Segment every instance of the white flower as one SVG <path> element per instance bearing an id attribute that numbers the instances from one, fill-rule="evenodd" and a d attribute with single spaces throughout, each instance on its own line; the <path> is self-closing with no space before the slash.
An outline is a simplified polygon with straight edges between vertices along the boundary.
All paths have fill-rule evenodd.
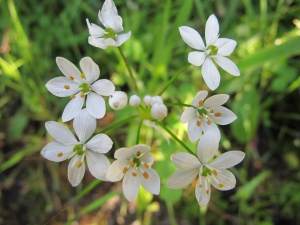
<path id="1" fill-rule="evenodd" d="M 233 51 L 236 46 L 236 41 L 226 38 L 219 38 L 219 24 L 217 19 L 215 15 L 211 15 L 208 19 L 206 23 L 205 33 L 206 47 L 199 33 L 195 30 L 189 27 L 185 26 L 180 27 L 179 30 L 184 42 L 193 48 L 200 51 L 196 51 L 189 53 L 188 60 L 190 63 L 196 66 L 200 66 L 203 65 L 202 70 L 202 75 L 207 85 L 211 90 L 215 90 L 219 86 L 220 80 L 220 75 L 218 70 L 212 61 L 212 59 L 223 69 L 229 73 L 235 76 L 239 76 L 240 72 L 236 65 L 229 59 L 225 57 L 230 55 Z"/>
<path id="2" fill-rule="evenodd" d="M 59 97 L 65 97 L 70 96 L 71 100 L 67 105 L 63 112 L 62 119 L 63 122 L 69 121 L 78 115 L 86 99 L 86 108 L 90 115 L 98 119 L 103 117 L 106 111 L 105 102 L 102 96 L 108 96 L 114 93 L 115 88 L 114 84 L 110 81 L 106 79 L 95 81 L 99 78 L 100 72 L 98 65 L 94 63 L 90 57 L 85 57 L 80 60 L 80 66 L 83 72 L 82 74 L 75 65 L 66 59 L 61 57 L 57 57 L 56 62 L 59 68 L 66 77 L 60 77 L 54 78 L 47 82 L 46 85 L 47 89 L 53 94 Z"/>
<path id="3" fill-rule="evenodd" d="M 163 101 L 161 97 L 159 96 L 153 96 L 152 98 L 151 96 L 150 105 L 152 106 L 156 103 L 163 103 Z"/>
<path id="4" fill-rule="evenodd" d="M 146 95 L 143 99 L 144 102 L 146 106 L 149 106 L 151 102 L 151 99 L 152 97 L 148 95 Z"/>
<path id="5" fill-rule="evenodd" d="M 116 91 L 110 96 L 109 101 L 109 105 L 115 110 L 119 110 L 123 108 L 127 105 L 128 99 L 127 94 L 124 92 L 120 91 Z"/>
<path id="6" fill-rule="evenodd" d="M 183 152 L 177 153 L 172 156 L 172 160 L 174 164 L 179 170 L 174 173 L 167 181 L 167 187 L 174 189 L 178 189 L 183 188 L 191 184 L 198 176 L 198 180 L 195 189 L 196 198 L 200 206 L 203 206 L 207 205 L 210 199 L 211 192 L 210 185 L 211 184 L 217 189 L 223 191 L 233 189 L 236 184 L 235 176 L 227 169 L 234 166 L 242 161 L 245 157 L 245 153 L 238 151 L 229 151 L 221 155 L 211 162 L 211 160 L 215 155 L 218 149 L 219 142 L 217 137 L 216 137 L 210 132 L 206 132 L 198 143 L 197 154 L 198 158 L 191 154 Z"/>
<path id="7" fill-rule="evenodd" d="M 89 30 L 90 35 L 88 39 L 89 44 L 100 48 L 105 49 L 109 46 L 121 46 L 125 41 L 129 39 L 131 35 L 131 30 L 127 33 L 118 35 L 116 34 L 123 31 L 122 18 L 118 14 L 117 8 L 112 0 L 106 0 L 104 3 L 101 11 L 99 10 L 98 16 L 100 21 L 106 29 L 100 27 L 95 24 L 91 24 L 87 18 L 86 20 Z"/>
<path id="8" fill-rule="evenodd" d="M 130 98 L 129 102 L 130 106 L 135 107 L 136 107 L 140 106 L 141 100 L 141 98 L 140 97 L 136 95 L 132 95 Z"/>
<path id="9" fill-rule="evenodd" d="M 151 108 L 151 114 L 153 118 L 158 120 L 162 120 L 167 116 L 168 112 L 168 110 L 166 106 L 162 103 L 155 103 Z"/>
<path id="10" fill-rule="evenodd" d="M 113 143 L 107 135 L 103 134 L 99 134 L 95 136 L 90 140 L 88 140 L 96 129 L 96 119 L 91 116 L 87 111 L 87 109 L 83 109 L 74 119 L 73 124 L 74 129 L 79 141 L 76 138 L 69 130 L 62 125 L 54 121 L 46 122 L 45 126 L 49 133 L 55 140 L 49 143 L 42 149 L 41 154 L 50 161 L 59 162 L 72 158 L 68 167 L 68 178 L 72 186 L 77 186 L 81 181 L 85 172 L 85 162 L 84 158 L 86 157 L 86 161 L 91 174 L 98 179 L 102 180 L 106 180 L 106 173 L 110 163 L 108 159 L 101 153 L 107 153 L 112 147 Z"/>
<path id="11" fill-rule="evenodd" d="M 208 130 L 212 131 L 220 140 L 220 132 L 218 128 L 215 123 L 222 125 L 226 125 L 231 123 L 237 118 L 235 114 L 230 110 L 222 106 L 220 106 L 227 102 L 229 95 L 223 94 L 215 95 L 210 97 L 204 101 L 208 94 L 208 91 L 199 91 L 195 97 L 192 102 L 192 107 L 188 107 L 182 114 L 180 120 L 184 123 L 189 123 L 187 128 L 190 141 L 194 142 L 198 140 L 202 134 L 202 132 L 207 132 Z"/>
<path id="12" fill-rule="evenodd" d="M 149 152 L 151 148 L 146 145 L 139 144 L 134 146 L 130 148 L 122 148 L 116 151 L 114 156 L 117 160 L 112 163 L 107 172 L 106 178 L 110 181 L 115 182 L 120 180 L 124 177 L 122 185 L 124 194 L 128 201 L 134 200 L 138 194 L 139 190 L 140 184 L 144 187 L 144 189 L 150 192 L 150 193 L 158 195 L 160 191 L 160 180 L 159 176 L 156 171 L 150 168 L 154 161 L 153 155 Z"/>

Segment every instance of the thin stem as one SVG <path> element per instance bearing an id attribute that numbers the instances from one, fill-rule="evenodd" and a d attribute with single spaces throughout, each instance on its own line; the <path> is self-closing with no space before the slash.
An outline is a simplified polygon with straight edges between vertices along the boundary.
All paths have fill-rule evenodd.
<path id="1" fill-rule="evenodd" d="M 133 84 L 133 88 L 138 94 L 139 90 L 138 92 L 138 87 L 136 83 L 136 81 L 134 77 L 131 69 L 129 65 L 128 61 L 120 47 L 118 47 L 118 49 L 122 57 L 122 58 L 124 61 L 130 76 L 131 80 Z"/>
<path id="2" fill-rule="evenodd" d="M 195 108 L 193 105 L 180 103 L 164 103 L 164 105 L 169 106 L 179 106 L 190 107 L 194 107 Z"/>
<path id="3" fill-rule="evenodd" d="M 133 115 L 135 116 L 132 116 L 128 118 L 126 118 L 115 123 L 105 128 L 98 133 L 99 135 L 99 133 L 103 133 L 108 131 L 119 126 L 124 124 L 128 122 L 137 117 L 139 116 L 137 115 Z"/>
<path id="4" fill-rule="evenodd" d="M 188 68 L 191 64 L 189 63 L 183 67 L 179 72 L 172 77 L 169 81 L 161 90 L 157 95 L 159 95 L 159 96 L 163 94 L 166 89 L 175 81 L 178 76 Z"/>
<path id="5" fill-rule="evenodd" d="M 168 213 L 171 224 L 172 225 L 178 225 L 178 224 L 175 217 L 174 213 L 174 209 L 172 203 L 169 201 L 165 201 L 167 208 Z"/>
<path id="6" fill-rule="evenodd" d="M 170 136 L 182 146 L 191 154 L 195 155 L 196 154 L 192 152 L 194 151 L 192 151 L 179 139 L 178 139 L 176 135 L 164 125 L 161 122 L 157 121 L 156 122 L 157 124 L 163 128 L 166 132 L 170 134 Z"/>
<path id="7" fill-rule="evenodd" d="M 139 144 L 140 132 L 143 121 L 143 120 L 142 118 L 138 126 L 137 136 L 136 140 L 136 144 Z"/>

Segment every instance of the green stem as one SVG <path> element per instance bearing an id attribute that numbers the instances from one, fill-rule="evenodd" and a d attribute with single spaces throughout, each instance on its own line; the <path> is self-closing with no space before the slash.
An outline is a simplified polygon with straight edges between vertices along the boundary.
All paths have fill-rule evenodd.
<path id="1" fill-rule="evenodd" d="M 136 83 L 136 81 L 134 77 L 131 69 L 129 65 L 128 61 L 120 47 L 118 47 L 118 49 L 122 57 L 122 58 L 124 61 L 130 76 L 131 80 L 133 84 L 133 89 L 136 90 L 134 91 L 138 93 L 138 87 Z"/>
<path id="2" fill-rule="evenodd" d="M 159 96 L 163 94 L 166 89 L 176 80 L 178 76 L 188 68 L 191 64 L 189 63 L 183 67 L 179 72 L 172 77 L 169 81 L 161 90 L 157 95 L 159 95 Z"/>
<path id="3" fill-rule="evenodd" d="M 192 152 L 194 151 L 192 151 L 179 139 L 178 139 L 176 135 L 164 125 L 161 122 L 157 121 L 156 122 L 157 124 L 163 128 L 166 132 L 170 134 L 171 137 L 172 135 L 172 138 L 185 148 L 189 153 L 194 155 L 196 154 Z"/>
<path id="4" fill-rule="evenodd" d="M 143 120 L 142 118 L 138 126 L 137 136 L 136 140 L 136 144 L 139 144 L 140 132 L 143 121 Z"/>
<path id="5" fill-rule="evenodd" d="M 193 107 L 196 108 L 192 105 L 180 103 L 164 103 L 164 105 L 169 106 L 180 106 L 189 107 Z"/>
<path id="6" fill-rule="evenodd" d="M 176 221 L 176 219 L 174 213 L 174 209 L 172 203 L 169 201 L 165 201 L 167 208 L 168 214 L 170 219 L 171 225 L 178 225 Z"/>

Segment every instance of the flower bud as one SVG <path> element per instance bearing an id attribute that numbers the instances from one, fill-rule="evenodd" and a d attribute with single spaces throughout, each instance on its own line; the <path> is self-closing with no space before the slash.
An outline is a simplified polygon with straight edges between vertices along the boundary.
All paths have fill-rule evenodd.
<path id="1" fill-rule="evenodd" d="M 150 105 L 152 106 L 156 103 L 163 103 L 162 98 L 159 96 L 154 96 L 151 98 Z"/>
<path id="2" fill-rule="evenodd" d="M 167 116 L 168 110 L 166 106 L 162 103 L 156 103 L 152 106 L 151 110 L 151 114 L 153 118 L 158 120 L 162 120 Z"/>
<path id="3" fill-rule="evenodd" d="M 132 95 L 130 98 L 129 102 L 130 106 L 134 107 L 138 107 L 139 106 L 141 101 L 140 97 L 136 95 Z"/>
<path id="4" fill-rule="evenodd" d="M 109 103 L 110 107 L 114 109 L 114 110 L 118 110 L 124 108 L 127 104 L 128 98 L 126 93 L 121 91 L 116 91 L 110 96 L 109 101 Z"/>
<path id="5" fill-rule="evenodd" d="M 147 95 L 143 98 L 143 100 L 146 106 L 149 106 L 151 101 L 151 96 Z"/>

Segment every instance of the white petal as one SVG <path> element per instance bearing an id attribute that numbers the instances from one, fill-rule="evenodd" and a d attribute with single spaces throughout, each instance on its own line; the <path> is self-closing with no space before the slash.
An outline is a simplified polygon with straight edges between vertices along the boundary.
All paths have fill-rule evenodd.
<path id="1" fill-rule="evenodd" d="M 199 102 L 201 101 L 205 101 L 203 100 L 207 97 L 208 93 L 207 91 L 199 91 L 194 98 L 192 102 L 193 103 L 191 104 L 197 108 L 199 108 Z"/>
<path id="2" fill-rule="evenodd" d="M 203 207 L 207 205 L 210 199 L 211 194 L 211 190 L 210 185 L 206 177 L 204 177 L 200 176 L 197 183 L 195 188 L 195 192 L 196 198 L 200 206 Z"/>
<path id="3" fill-rule="evenodd" d="M 222 106 L 215 106 L 210 108 L 215 112 L 209 115 L 209 117 L 216 123 L 222 125 L 226 125 L 231 123 L 238 118 L 237 117 L 231 110 L 230 110 Z M 214 113 L 221 113 L 221 116 L 215 116 L 216 114 Z"/>
<path id="4" fill-rule="evenodd" d="M 202 126 L 198 126 L 197 121 L 198 121 L 198 117 L 196 115 L 188 124 L 187 131 L 188 129 L 188 136 L 191 142 L 194 142 L 198 140 L 202 134 Z"/>
<path id="5" fill-rule="evenodd" d="M 75 98 L 70 101 L 65 108 L 62 115 L 62 121 L 65 122 L 66 122 L 72 119 L 79 114 L 84 103 L 85 96 L 84 98 L 80 97 L 80 93 L 79 92 L 76 96 L 75 94 Z"/>
<path id="6" fill-rule="evenodd" d="M 92 84 L 92 90 L 98 94 L 104 96 L 109 96 L 113 94 L 115 90 L 115 87 L 113 83 L 109 80 L 105 79 L 101 79 Z"/>
<path id="7" fill-rule="evenodd" d="M 179 30 L 180 34 L 183 39 L 183 41 L 191 47 L 195 49 L 205 51 L 205 46 L 203 42 L 202 38 L 198 32 L 194 29 L 186 26 L 182 26 L 178 28 L 180 29 Z"/>
<path id="8" fill-rule="evenodd" d="M 219 72 L 216 67 L 213 63 L 211 59 L 208 57 L 207 57 L 202 67 L 202 74 L 203 78 L 207 85 L 212 91 L 216 89 L 219 86 L 220 82 L 220 76 Z"/>
<path id="9" fill-rule="evenodd" d="M 90 115 L 98 119 L 103 118 L 106 112 L 106 108 L 105 103 L 103 97 L 95 93 L 91 92 L 87 95 L 86 107 Z"/>
<path id="10" fill-rule="evenodd" d="M 240 76 L 240 72 L 237 66 L 229 59 L 225 57 L 218 55 L 214 56 L 213 58 L 218 65 L 227 72 L 231 74 L 232 75 L 236 76 Z"/>
<path id="11" fill-rule="evenodd" d="M 210 107 L 224 105 L 222 104 L 226 103 L 229 98 L 229 95 L 225 94 L 220 94 L 212 96 L 205 100 L 204 105 L 202 105 L 206 108 L 209 108 Z"/>
<path id="12" fill-rule="evenodd" d="M 86 144 L 86 147 L 90 150 L 101 153 L 107 153 L 112 147 L 113 143 L 111 139 L 105 134 L 99 134 L 95 136 Z"/>
<path id="13" fill-rule="evenodd" d="M 90 36 L 88 38 L 88 43 L 93 46 L 103 49 L 106 49 L 107 47 L 104 41 L 105 41 L 105 38 L 97 38 Z"/>
<path id="14" fill-rule="evenodd" d="M 210 177 L 211 183 L 216 189 L 221 190 L 229 190 L 234 188 L 236 184 L 236 179 L 234 175 L 229 171 L 225 169 L 223 169 L 217 171 L 217 175 L 216 177 L 213 173 Z"/>
<path id="15" fill-rule="evenodd" d="M 124 194 L 128 201 L 133 201 L 137 196 L 139 191 L 140 183 L 140 179 L 136 170 L 131 167 L 130 167 L 128 171 L 126 173 L 123 180 L 123 190 Z"/>
<path id="16" fill-rule="evenodd" d="M 117 33 L 118 33 L 122 31 L 123 29 L 122 22 L 123 24 L 122 18 L 119 16 L 115 16 L 113 20 L 114 20 L 114 26 L 111 28 Z"/>
<path id="17" fill-rule="evenodd" d="M 89 84 L 91 84 L 96 80 L 99 78 L 100 72 L 99 66 L 89 57 L 85 57 L 80 60 L 80 66 L 86 78 L 86 82 Z"/>
<path id="18" fill-rule="evenodd" d="M 117 35 L 116 39 L 117 45 L 117 46 L 121 46 L 123 43 L 129 39 L 131 35 L 131 31 L 128 32 L 124 34 Z"/>
<path id="19" fill-rule="evenodd" d="M 237 42 L 233 40 L 225 38 L 218 38 L 214 44 L 218 49 L 217 55 L 225 56 L 229 56 L 233 51 L 235 48 L 237 44 Z"/>
<path id="20" fill-rule="evenodd" d="M 132 146 L 132 154 L 136 157 L 140 156 L 142 154 L 150 151 L 151 149 L 151 147 L 147 145 L 141 144 L 137 144 L 139 145 Z"/>
<path id="21" fill-rule="evenodd" d="M 140 159 L 141 161 L 148 164 L 150 166 L 152 165 L 154 161 L 154 157 L 153 154 L 152 154 L 148 152 L 144 154 L 140 157 Z"/>
<path id="22" fill-rule="evenodd" d="M 117 9 L 113 1 L 111 0 L 106 0 L 104 3 L 102 8 L 98 15 L 100 20 L 105 26 L 105 27 L 114 29 L 114 18 L 119 15 L 118 14 Z"/>
<path id="23" fill-rule="evenodd" d="M 91 24 L 87 18 L 86 20 L 88 27 L 90 35 L 97 38 L 105 36 L 104 35 L 104 29 L 103 29 L 97 25 L 92 23 Z"/>
<path id="24" fill-rule="evenodd" d="M 66 145 L 74 145 L 78 143 L 78 142 L 70 130 L 69 130 L 64 126 L 56 122 L 52 121 L 49 121 L 45 123 L 45 126 L 50 135 L 56 140 Z"/>
<path id="25" fill-rule="evenodd" d="M 208 126 L 208 122 L 207 124 L 208 120 L 209 119 L 204 119 L 206 120 L 202 120 L 201 126 L 202 128 L 204 133 L 209 131 L 213 133 L 217 138 L 219 141 L 221 137 L 220 129 L 219 131 L 219 129 L 215 123 L 214 122 L 210 122 Z M 210 121 L 212 121 L 211 119 Z"/>
<path id="26" fill-rule="evenodd" d="M 104 40 L 104 44 L 108 47 L 109 46 L 117 47 L 118 46 L 115 40 L 111 38 L 106 39 Z"/>
<path id="27" fill-rule="evenodd" d="M 116 150 L 114 154 L 114 157 L 117 159 L 128 159 L 128 160 L 133 158 L 133 150 L 130 148 L 121 148 L 117 150 Z"/>
<path id="28" fill-rule="evenodd" d="M 188 107 L 182 114 L 180 120 L 182 121 L 180 122 L 186 123 L 190 121 L 194 118 L 197 111 L 194 107 Z"/>
<path id="29" fill-rule="evenodd" d="M 172 160 L 175 166 L 181 170 L 193 170 L 198 168 L 202 165 L 201 164 L 198 158 L 191 154 L 190 153 L 180 152 L 181 153 L 177 153 L 172 156 Z"/>
<path id="30" fill-rule="evenodd" d="M 74 78 L 76 82 L 80 84 L 84 82 L 80 76 L 81 73 L 80 72 L 76 66 L 73 63 L 66 59 L 62 57 L 56 57 L 56 61 L 57 65 L 63 74 L 68 78 L 70 77 L 70 76 Z"/>
<path id="31" fill-rule="evenodd" d="M 79 86 L 76 82 L 72 81 L 65 77 L 56 77 L 58 78 L 54 78 L 47 82 L 45 86 L 53 95 L 60 97 L 65 97 L 70 96 L 79 92 Z M 64 88 L 67 87 L 68 89 Z"/>
<path id="32" fill-rule="evenodd" d="M 159 176 L 156 171 L 151 168 L 147 169 L 141 170 L 138 170 L 141 183 L 145 190 L 149 191 L 150 193 L 158 195 L 160 191 L 160 180 Z"/>
<path id="33" fill-rule="evenodd" d="M 83 159 L 83 156 L 75 155 L 71 160 L 68 166 L 68 178 L 72 186 L 77 186 L 81 181 L 84 175 L 85 171 L 85 163 Z M 80 163 L 81 161 L 81 165 Z"/>
<path id="34" fill-rule="evenodd" d="M 193 170 L 179 170 L 172 174 L 169 178 L 166 183 L 167 188 L 178 189 L 186 187 L 191 184 L 199 173 L 199 169 L 195 169 Z"/>
<path id="35" fill-rule="evenodd" d="M 234 166 L 241 162 L 244 158 L 245 157 L 245 153 L 241 151 L 230 151 L 222 154 L 218 157 L 212 162 L 213 163 L 208 164 L 218 169 L 226 169 Z"/>
<path id="36" fill-rule="evenodd" d="M 204 52 L 199 52 L 195 51 L 190 53 L 189 52 L 188 58 L 188 62 L 196 66 L 201 66 L 203 64 L 206 57 L 206 53 Z"/>
<path id="37" fill-rule="evenodd" d="M 219 32 L 219 24 L 217 19 L 215 15 L 213 13 L 208 19 L 206 23 L 205 31 L 206 45 L 208 46 L 212 44 L 218 38 Z"/>
<path id="38" fill-rule="evenodd" d="M 197 152 L 197 154 L 200 160 L 203 164 L 209 162 L 211 158 L 215 155 L 218 149 L 219 145 L 219 139 L 210 131 L 206 131 L 198 143 Z"/>
<path id="39" fill-rule="evenodd" d="M 129 161 L 124 159 L 120 159 L 122 160 L 117 160 L 113 162 L 110 166 L 107 171 L 106 177 L 108 181 L 114 182 L 118 181 L 122 179 L 124 175 L 124 171 L 123 173 L 124 168 L 128 168 L 129 166 Z"/>
<path id="40" fill-rule="evenodd" d="M 73 125 L 75 132 L 81 143 L 85 143 L 88 138 L 93 134 L 96 128 L 96 119 L 89 114 L 86 108 L 84 109 L 82 109 L 78 115 L 74 118 Z"/>
<path id="41" fill-rule="evenodd" d="M 110 165 L 110 163 L 106 156 L 103 155 L 103 154 L 87 150 L 86 157 L 87 163 L 89 170 L 94 177 L 100 180 L 102 180 L 106 181 L 106 174 L 108 169 Z"/>
<path id="42" fill-rule="evenodd" d="M 64 160 L 68 159 L 72 152 L 74 146 L 72 145 L 65 145 L 61 143 L 56 141 L 53 141 L 49 143 L 41 150 L 41 155 L 47 159 L 51 161 L 58 162 L 64 161 Z"/>

